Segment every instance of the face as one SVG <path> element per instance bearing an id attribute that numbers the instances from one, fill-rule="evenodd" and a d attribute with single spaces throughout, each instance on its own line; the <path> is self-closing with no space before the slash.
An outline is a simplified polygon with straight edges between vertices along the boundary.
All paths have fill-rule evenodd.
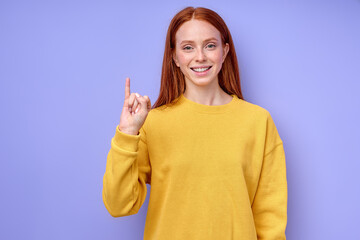
<path id="1" fill-rule="evenodd" d="M 220 71 L 229 49 L 228 43 L 223 45 L 221 41 L 221 34 L 214 26 L 207 22 L 193 19 L 184 23 L 178 30 L 175 35 L 176 43 L 175 52 L 174 50 L 173 58 L 176 64 L 181 70 L 185 77 L 186 86 L 206 86 L 204 85 L 214 86 L 218 86 L 218 74 Z"/>

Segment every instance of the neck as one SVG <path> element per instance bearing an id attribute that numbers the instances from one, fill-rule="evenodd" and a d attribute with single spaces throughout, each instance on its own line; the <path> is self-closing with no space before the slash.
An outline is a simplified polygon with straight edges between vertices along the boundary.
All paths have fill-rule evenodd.
<path id="1" fill-rule="evenodd" d="M 214 105 L 221 105 L 229 103 L 232 99 L 232 96 L 223 91 L 219 85 L 218 84 L 216 88 L 208 88 L 207 86 L 203 86 L 194 88 L 195 87 L 191 88 L 186 87 L 186 89 L 184 93 L 183 94 L 186 98 L 197 103 L 211 106 Z"/>

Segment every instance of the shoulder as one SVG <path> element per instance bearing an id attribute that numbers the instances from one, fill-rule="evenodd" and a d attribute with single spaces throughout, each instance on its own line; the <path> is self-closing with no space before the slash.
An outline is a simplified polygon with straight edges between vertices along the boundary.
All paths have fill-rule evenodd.
<path id="1" fill-rule="evenodd" d="M 177 102 L 174 102 L 174 104 L 168 104 L 164 105 L 154 108 L 151 109 L 148 114 L 148 117 L 153 121 L 159 120 L 170 117 L 173 115 L 175 115 L 179 112 L 179 108 Z"/>
<path id="2" fill-rule="evenodd" d="M 266 138 L 267 148 L 270 148 L 283 142 L 279 134 L 277 127 L 273 118 L 271 114 L 268 109 L 259 105 L 240 99 L 239 100 L 241 105 L 244 110 L 243 115 L 246 111 L 247 118 L 245 119 L 249 120 L 249 124 L 255 128 L 259 135 Z"/>
<path id="3" fill-rule="evenodd" d="M 168 113 L 172 112 L 172 109 L 164 105 L 156 108 L 153 108 L 149 111 L 145 121 L 144 123 L 144 127 L 146 128 L 150 128 L 156 124 L 169 117 L 170 114 Z"/>
<path id="4" fill-rule="evenodd" d="M 254 120 L 261 121 L 259 122 L 267 121 L 268 118 L 271 118 L 270 112 L 264 107 L 261 106 L 251 102 L 236 97 L 236 112 L 238 112 L 243 115 L 247 116 Z"/>
<path id="5" fill-rule="evenodd" d="M 237 120 L 238 118 L 241 123 L 245 123 L 247 127 L 253 129 L 261 135 L 273 136 L 275 142 L 281 142 L 277 129 L 277 127 L 272 115 L 268 109 L 262 106 L 240 99 L 237 100 L 238 104 L 238 114 L 236 114 Z"/>

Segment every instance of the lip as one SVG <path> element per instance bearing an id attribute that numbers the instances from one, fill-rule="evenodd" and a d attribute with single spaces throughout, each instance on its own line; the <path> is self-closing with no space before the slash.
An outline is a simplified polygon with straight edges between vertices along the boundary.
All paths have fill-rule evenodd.
<path id="1" fill-rule="evenodd" d="M 201 66 L 191 67 L 190 70 L 191 68 L 193 72 L 193 74 L 194 72 L 196 76 L 203 76 L 207 75 L 210 70 L 211 70 L 212 66 L 208 66 L 210 65 L 206 66 Z M 193 70 L 193 68 L 209 68 L 209 69 L 203 72 L 197 72 Z"/>

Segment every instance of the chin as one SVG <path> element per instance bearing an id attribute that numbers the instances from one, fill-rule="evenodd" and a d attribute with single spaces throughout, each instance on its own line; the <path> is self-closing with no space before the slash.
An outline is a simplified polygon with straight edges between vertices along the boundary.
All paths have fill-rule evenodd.
<path id="1" fill-rule="evenodd" d="M 203 86 L 210 85 L 212 81 L 213 80 L 209 80 L 208 78 L 199 79 L 199 78 L 197 79 L 192 79 L 188 81 L 190 81 L 195 85 L 199 86 Z"/>

